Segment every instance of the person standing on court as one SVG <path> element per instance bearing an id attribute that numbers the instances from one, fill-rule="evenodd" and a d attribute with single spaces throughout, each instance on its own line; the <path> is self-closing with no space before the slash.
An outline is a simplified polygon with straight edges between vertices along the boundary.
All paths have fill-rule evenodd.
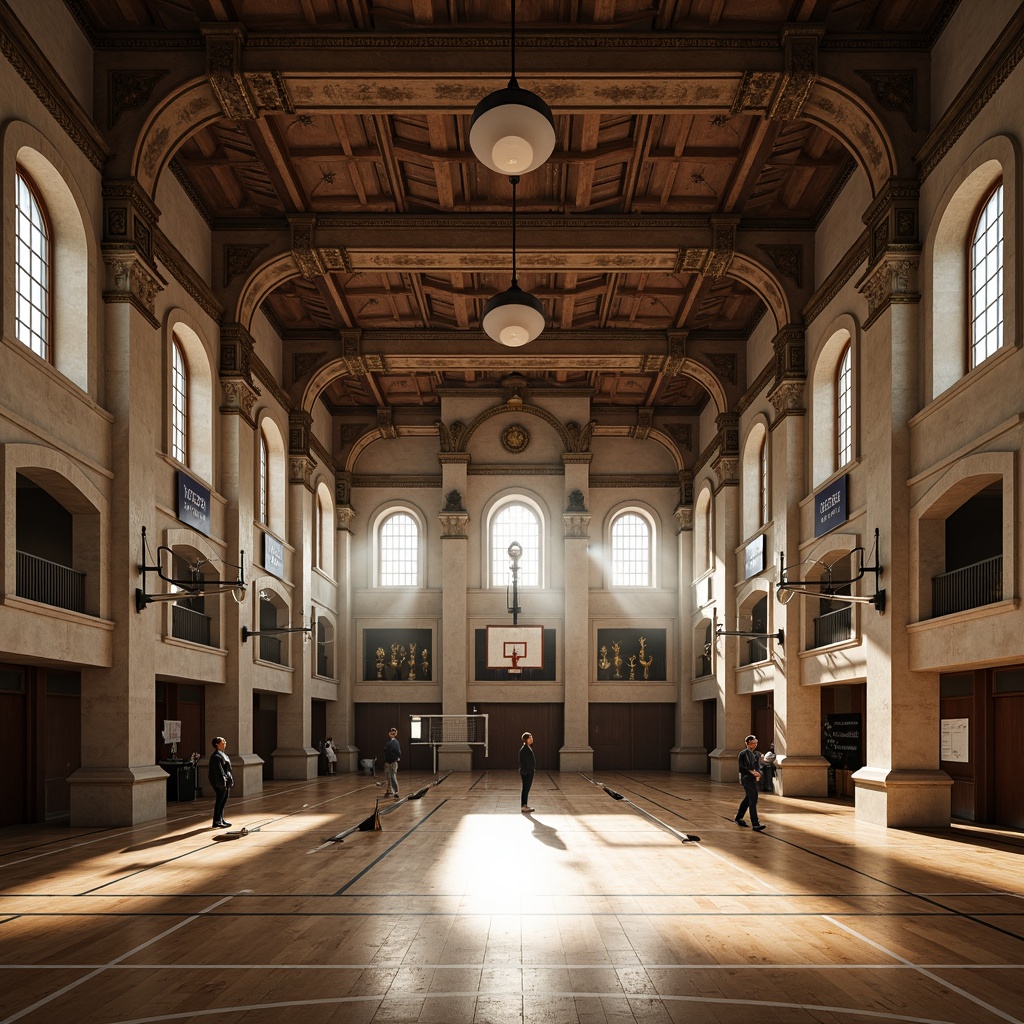
<path id="1" fill-rule="evenodd" d="M 522 746 L 519 752 L 519 769 L 522 780 L 521 813 L 528 813 L 534 809 L 528 805 L 529 795 L 532 785 L 536 768 L 536 757 L 533 748 L 533 737 L 531 733 L 525 731 L 522 735 Z"/>
<path id="2" fill-rule="evenodd" d="M 327 763 L 327 775 L 334 775 L 338 758 L 337 759 L 336 749 L 333 743 L 333 739 L 329 737 L 325 740 L 323 748 Z"/>
<path id="3" fill-rule="evenodd" d="M 215 799 L 212 828 L 225 828 L 230 827 L 231 823 L 224 820 L 224 811 L 233 782 L 230 760 L 226 754 L 226 739 L 219 736 L 213 739 L 212 743 L 214 750 L 209 759 L 208 776 L 215 793 Z"/>
<path id="4" fill-rule="evenodd" d="M 751 825 L 755 831 L 762 831 L 767 827 L 760 823 L 757 812 L 759 782 L 761 778 L 760 763 L 760 756 L 757 752 L 757 737 L 749 734 L 745 741 L 746 747 L 738 754 L 739 777 L 744 790 L 744 796 L 734 820 L 740 827 L 748 827 L 744 817 L 749 807 Z"/>
<path id="5" fill-rule="evenodd" d="M 395 800 L 399 799 L 398 772 L 398 764 L 401 758 L 401 750 L 397 735 L 397 728 L 393 727 L 389 731 L 389 737 L 384 746 L 384 765 L 388 791 L 388 795 L 393 795 Z"/>

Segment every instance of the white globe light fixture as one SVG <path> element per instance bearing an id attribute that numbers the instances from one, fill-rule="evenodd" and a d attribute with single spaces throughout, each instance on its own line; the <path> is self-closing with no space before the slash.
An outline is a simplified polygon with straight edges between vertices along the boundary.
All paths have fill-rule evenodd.
<path id="1" fill-rule="evenodd" d="M 508 86 L 485 97 L 476 106 L 470 124 L 469 145 L 477 159 L 491 170 L 504 175 L 522 175 L 542 166 L 551 155 L 555 142 L 553 117 L 547 103 L 533 92 L 519 87 L 515 72 L 515 0 L 511 2 L 511 73 Z"/>
<path id="2" fill-rule="evenodd" d="M 545 316 L 543 306 L 537 298 L 520 288 L 517 280 L 516 257 L 516 190 L 519 180 L 518 176 L 511 176 L 512 196 L 512 280 L 508 289 L 492 297 L 485 305 L 481 322 L 484 331 L 491 339 L 508 347 L 520 347 L 530 342 L 540 335 L 545 325 Z"/>

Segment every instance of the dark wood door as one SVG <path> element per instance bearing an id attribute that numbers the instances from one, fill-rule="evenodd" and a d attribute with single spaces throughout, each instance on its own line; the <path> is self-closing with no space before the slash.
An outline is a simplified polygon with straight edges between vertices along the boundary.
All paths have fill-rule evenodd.
<path id="1" fill-rule="evenodd" d="M 533 749 L 536 757 L 538 770 L 558 771 L 560 762 L 560 750 L 564 742 L 564 709 L 561 703 L 508 703 L 475 704 L 478 714 L 488 714 L 488 756 L 484 757 L 483 748 L 473 748 L 473 769 L 518 770 L 518 758 L 524 732 L 531 732 L 534 737 Z"/>
<path id="2" fill-rule="evenodd" d="M 47 677 L 45 699 L 44 782 L 44 814 L 47 819 L 65 816 L 70 813 L 70 787 L 68 779 L 81 765 L 81 706 L 80 683 L 78 674 L 50 672 Z"/>
<path id="3" fill-rule="evenodd" d="M 1024 829 L 1024 776 L 1019 769 L 1021 759 L 1020 738 L 1024 731 L 1024 694 L 995 696 L 993 710 L 994 734 L 993 755 L 996 768 L 994 776 L 994 823 L 1017 829 Z"/>
<path id="4" fill-rule="evenodd" d="M 263 761 L 262 777 L 265 781 L 274 779 L 273 768 L 273 753 L 277 746 L 277 699 L 275 694 L 257 692 L 253 694 L 253 750 Z"/>
<path id="5" fill-rule="evenodd" d="M 707 754 L 706 765 L 706 771 L 710 776 L 711 768 L 710 753 L 717 748 L 717 700 L 712 699 L 702 701 L 702 740 Z"/>
<path id="6" fill-rule="evenodd" d="M 28 821 L 28 736 L 29 732 L 26 672 L 16 667 L 0 667 L 0 747 L 3 751 L 5 760 L 4 783 L 0 788 L 0 826 L 19 824 Z"/>
<path id="7" fill-rule="evenodd" d="M 412 745 L 410 734 L 410 718 L 414 715 L 441 714 L 441 705 L 428 703 L 357 703 L 355 707 L 354 724 L 354 741 L 359 751 L 359 760 L 372 759 L 376 761 L 378 774 L 383 771 L 383 747 L 388 738 L 389 729 L 393 726 L 398 729 L 398 739 L 403 752 L 400 769 L 423 771 L 433 771 L 433 749 L 426 745 Z"/>
<path id="8" fill-rule="evenodd" d="M 670 750 L 674 744 L 675 724 L 675 704 L 607 704 L 591 703 L 590 708 L 590 744 L 594 752 L 594 770 L 670 770 Z"/>

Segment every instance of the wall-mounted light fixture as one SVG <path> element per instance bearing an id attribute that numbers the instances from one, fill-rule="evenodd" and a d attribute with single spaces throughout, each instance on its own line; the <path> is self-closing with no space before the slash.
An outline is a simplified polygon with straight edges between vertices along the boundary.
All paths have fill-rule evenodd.
<path id="1" fill-rule="evenodd" d="M 861 545 L 852 550 L 860 554 L 857 574 L 849 579 L 836 579 L 831 576 L 830 567 L 826 566 L 826 575 L 818 580 L 791 580 L 787 578 L 784 560 L 784 552 L 780 552 L 780 574 L 776 589 L 778 600 L 786 605 L 794 594 L 824 598 L 841 603 L 858 603 L 872 605 L 880 614 L 884 614 L 886 606 L 886 590 L 879 588 L 879 581 L 884 571 L 879 562 L 879 529 L 874 530 L 874 565 L 865 565 L 866 550 Z M 839 588 L 853 584 L 863 578 L 866 573 L 875 573 L 875 593 L 869 596 L 836 593 Z"/>
<path id="2" fill-rule="evenodd" d="M 470 148 L 481 163 L 496 173 L 510 175 L 525 174 L 543 165 L 550 156 L 555 144 L 555 130 L 550 108 L 537 94 L 519 87 L 516 75 L 515 55 L 516 51 L 516 0 L 511 1 L 511 71 L 508 86 L 488 95 L 477 104 L 471 119 L 469 138 Z"/>
<path id="3" fill-rule="evenodd" d="M 509 604 L 508 591 L 506 595 L 507 610 L 513 615 L 513 626 L 517 625 L 518 614 L 522 611 L 518 604 L 518 578 L 519 564 L 523 551 L 522 547 L 519 542 L 514 540 L 507 549 L 511 560 L 510 569 L 512 576 L 512 585 L 511 604 Z"/>
<path id="4" fill-rule="evenodd" d="M 309 626 L 269 627 L 254 631 L 243 625 L 241 630 L 243 643 L 247 643 L 250 637 L 278 635 L 296 633 L 303 633 L 308 635 L 304 639 L 304 643 L 316 628 L 315 608 L 311 613 L 311 621 Z"/>
<path id="5" fill-rule="evenodd" d="M 237 577 L 234 582 L 214 581 L 211 585 L 199 571 L 206 562 L 204 558 L 191 565 L 191 575 L 187 580 L 165 576 L 160 565 L 161 552 L 167 552 L 168 556 L 173 557 L 174 551 L 164 544 L 157 548 L 157 565 L 147 565 L 146 527 L 142 526 L 142 563 L 137 567 L 142 574 L 143 586 L 136 589 L 136 609 L 139 613 L 152 603 L 169 602 L 229 593 L 239 605 L 245 598 L 247 585 L 244 579 L 244 551 L 240 551 L 240 563 L 237 567 Z M 158 594 L 147 594 L 147 574 L 154 571 L 161 580 L 179 589 L 177 591 Z"/>
<path id="6" fill-rule="evenodd" d="M 495 295 L 486 303 L 481 320 L 481 326 L 491 339 L 508 347 L 519 347 L 530 342 L 539 336 L 545 325 L 545 315 L 542 303 L 535 296 L 519 288 L 517 275 L 516 228 L 517 221 L 516 192 L 519 179 L 516 175 L 509 178 L 512 188 L 512 278 L 509 288 Z"/>
<path id="7" fill-rule="evenodd" d="M 751 638 L 756 639 L 772 639 L 784 646 L 785 633 L 783 627 L 774 633 L 768 633 L 756 631 L 729 631 L 719 626 L 715 631 L 715 637 L 728 636 L 734 636 Z"/>

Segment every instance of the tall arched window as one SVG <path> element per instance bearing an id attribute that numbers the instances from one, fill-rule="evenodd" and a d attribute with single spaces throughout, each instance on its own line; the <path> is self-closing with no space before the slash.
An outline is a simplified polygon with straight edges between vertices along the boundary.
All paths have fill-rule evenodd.
<path id="1" fill-rule="evenodd" d="M 179 342 L 174 337 L 172 345 L 171 390 L 172 394 L 171 413 L 171 456 L 183 464 L 188 466 L 188 377 L 185 359 Z"/>
<path id="2" fill-rule="evenodd" d="M 540 585 L 540 523 L 536 512 L 525 503 L 513 502 L 502 507 L 492 520 L 490 536 L 491 585 L 497 587 L 506 585 L 510 577 L 509 569 L 510 561 L 508 549 L 514 540 L 522 546 L 522 553 L 519 563 L 518 582 L 519 586 L 536 587 Z"/>
<path id="3" fill-rule="evenodd" d="M 16 337 L 43 359 L 50 360 L 50 294 L 51 254 L 50 235 L 43 206 L 28 178 L 19 170 L 16 176 L 15 215 Z"/>
<path id="4" fill-rule="evenodd" d="M 626 587 L 646 587 L 651 585 L 651 528 L 646 519 L 634 512 L 626 512 L 613 519 L 611 530 L 612 585 Z"/>
<path id="5" fill-rule="evenodd" d="M 972 369 L 994 353 L 999 348 L 1003 333 L 1003 187 L 1000 183 L 988 196 L 981 209 L 973 229 L 970 246 L 970 353 L 969 365 Z"/>
<path id="6" fill-rule="evenodd" d="M 258 519 L 261 524 L 268 525 L 269 507 L 269 452 L 266 437 L 261 431 L 259 439 L 259 479 L 258 483 L 259 491 L 258 497 L 259 509 Z"/>
<path id="7" fill-rule="evenodd" d="M 406 512 L 398 512 L 387 517 L 380 526 L 379 539 L 379 585 L 384 586 L 417 586 L 419 582 L 419 529 L 416 520 Z"/>
<path id="8" fill-rule="evenodd" d="M 852 346 L 848 343 L 840 360 L 836 381 L 836 418 L 837 470 L 851 462 L 853 457 L 852 406 Z"/>

